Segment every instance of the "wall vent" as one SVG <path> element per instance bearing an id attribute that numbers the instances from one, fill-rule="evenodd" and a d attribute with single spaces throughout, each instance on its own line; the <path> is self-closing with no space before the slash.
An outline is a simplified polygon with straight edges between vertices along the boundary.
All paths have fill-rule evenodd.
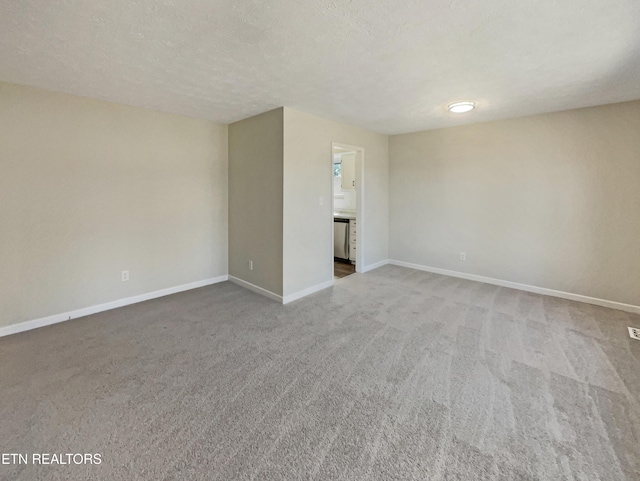
<path id="1" fill-rule="evenodd" d="M 634 339 L 640 340 L 640 328 L 638 328 L 628 327 L 630 337 Z"/>

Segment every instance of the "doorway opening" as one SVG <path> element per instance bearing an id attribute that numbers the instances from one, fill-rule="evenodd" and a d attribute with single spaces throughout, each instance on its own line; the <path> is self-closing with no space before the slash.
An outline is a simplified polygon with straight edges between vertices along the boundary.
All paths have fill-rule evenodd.
<path id="1" fill-rule="evenodd" d="M 363 261 L 362 249 L 363 241 L 363 192 L 364 148 L 333 142 L 332 147 L 331 169 L 332 181 L 332 216 L 333 236 L 332 255 L 334 279 L 340 279 L 356 272 L 361 272 Z"/>

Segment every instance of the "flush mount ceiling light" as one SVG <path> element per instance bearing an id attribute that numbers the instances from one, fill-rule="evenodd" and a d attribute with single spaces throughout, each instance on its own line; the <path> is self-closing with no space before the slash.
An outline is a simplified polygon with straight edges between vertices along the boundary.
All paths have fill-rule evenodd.
<path id="1" fill-rule="evenodd" d="M 470 101 L 464 101 L 452 103 L 448 105 L 448 111 L 455 113 L 464 113 L 470 111 L 475 108 L 475 103 Z"/>

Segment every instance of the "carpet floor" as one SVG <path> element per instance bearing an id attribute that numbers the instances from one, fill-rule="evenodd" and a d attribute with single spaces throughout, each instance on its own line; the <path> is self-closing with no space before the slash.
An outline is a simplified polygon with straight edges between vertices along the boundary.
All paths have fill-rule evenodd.
<path id="1" fill-rule="evenodd" d="M 0 464 L 0 479 L 37 480 L 236 480 L 640 480 L 640 342 L 628 338 L 627 325 L 640 327 L 640 315 L 387 265 L 368 273 L 348 276 L 329 289 L 284 306 L 226 282 L 0 339 L 0 453 L 28 453 L 28 464 Z M 32 453 L 101 453 L 101 465 L 32 465 Z"/>

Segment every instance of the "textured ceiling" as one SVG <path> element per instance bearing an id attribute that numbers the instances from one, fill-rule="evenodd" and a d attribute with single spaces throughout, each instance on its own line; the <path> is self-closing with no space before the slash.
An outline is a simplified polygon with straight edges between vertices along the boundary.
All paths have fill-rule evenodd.
<path id="1" fill-rule="evenodd" d="M 0 0 L 0 80 L 229 123 L 282 105 L 385 133 L 399 133 L 630 100 L 640 98 L 640 0 L 313 0 L 112 0 L 104 2 L 81 0 Z M 464 99 L 476 100 L 478 108 L 470 114 L 452 115 L 444 109 L 449 102 Z"/>

